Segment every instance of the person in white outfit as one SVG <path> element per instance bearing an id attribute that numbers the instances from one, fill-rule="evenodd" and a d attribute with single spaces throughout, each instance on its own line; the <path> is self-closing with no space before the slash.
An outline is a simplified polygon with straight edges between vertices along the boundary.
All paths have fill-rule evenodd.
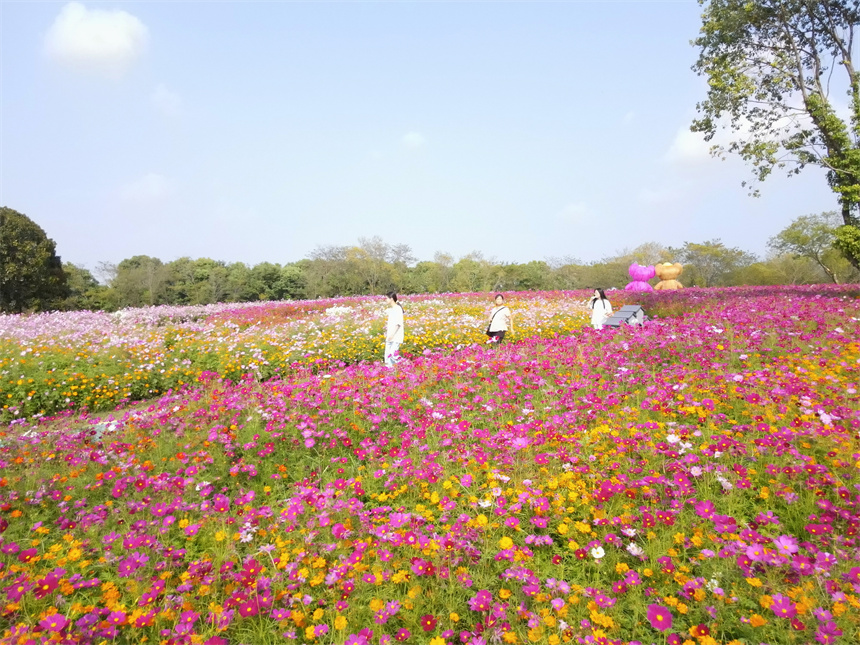
<path id="1" fill-rule="evenodd" d="M 386 295 L 388 306 L 384 358 L 384 363 L 386 367 L 393 367 L 400 359 L 398 352 L 401 345 L 404 339 L 404 318 L 402 306 L 397 302 L 397 294 L 392 291 Z"/>
<path id="2" fill-rule="evenodd" d="M 594 290 L 594 295 L 590 301 L 590 308 L 592 309 L 591 324 L 595 329 L 601 329 L 606 319 L 613 314 L 612 305 L 606 297 L 603 289 L 598 289 Z"/>
<path id="3" fill-rule="evenodd" d="M 491 312 L 490 319 L 486 332 L 489 338 L 489 342 L 493 342 L 500 345 L 509 329 L 513 334 L 514 328 L 511 310 L 505 305 L 504 296 L 501 294 L 496 294 L 494 301 L 494 307 Z"/>

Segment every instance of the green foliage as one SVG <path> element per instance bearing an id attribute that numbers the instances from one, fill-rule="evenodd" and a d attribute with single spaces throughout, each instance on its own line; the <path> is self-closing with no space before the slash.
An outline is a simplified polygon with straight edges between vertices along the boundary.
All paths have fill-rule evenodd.
<path id="1" fill-rule="evenodd" d="M 837 249 L 847 257 L 852 258 L 860 257 L 860 227 L 849 225 L 845 225 L 836 229 L 834 245 Z"/>
<path id="2" fill-rule="evenodd" d="M 675 249 L 672 254 L 685 266 L 681 279 L 684 284 L 690 286 L 708 287 L 713 286 L 727 286 L 732 283 L 732 275 L 756 262 L 756 256 L 737 248 L 729 248 L 717 239 L 700 243 L 687 242 L 679 249 Z"/>
<path id="3" fill-rule="evenodd" d="M 124 260 L 117 265 L 116 274 L 110 285 L 113 291 L 118 306 L 135 306 L 164 304 L 169 302 L 168 289 L 168 281 L 169 271 L 160 259 L 144 255 L 139 255 Z"/>
<path id="4" fill-rule="evenodd" d="M 838 283 L 857 278 L 857 272 L 846 259 L 847 255 L 840 252 L 835 245 L 837 228 L 839 228 L 841 219 L 836 212 L 832 211 L 816 215 L 808 215 L 799 217 L 768 242 L 768 246 L 777 253 L 789 253 L 797 257 L 806 257 L 816 263 L 831 282 Z"/>
<path id="5" fill-rule="evenodd" d="M 43 229 L 25 215 L 6 207 L 0 207 L 0 312 L 19 313 L 30 309 L 41 310 L 57 307 L 67 295 L 68 291 L 60 257 L 55 254 L 55 242 L 48 238 Z"/>
<path id="6" fill-rule="evenodd" d="M 89 270 L 67 262 L 62 268 L 67 276 L 68 296 L 62 303 L 62 308 L 66 310 L 101 310 L 106 308 L 109 302 L 108 297 L 108 287 L 100 285 Z"/>
<path id="7" fill-rule="evenodd" d="M 727 145 L 715 145 L 715 153 L 735 152 L 753 166 L 755 179 L 762 181 L 776 168 L 794 175 L 810 164 L 825 169 L 830 187 L 839 196 L 845 225 L 857 225 L 856 211 L 860 200 L 860 83 L 853 61 L 854 29 L 860 22 L 857 2 L 846 0 L 757 0 L 699 0 L 704 7 L 702 29 L 694 43 L 699 49 L 699 57 L 693 69 L 708 80 L 707 98 L 697 106 L 700 116 L 692 125 L 692 130 L 704 133 L 707 140 L 712 140 L 718 130 L 728 129 L 734 139 Z M 849 116 L 847 121 L 837 114 L 830 88 L 843 89 L 849 98 Z M 860 269 L 860 255 L 849 255 L 850 262 Z"/>

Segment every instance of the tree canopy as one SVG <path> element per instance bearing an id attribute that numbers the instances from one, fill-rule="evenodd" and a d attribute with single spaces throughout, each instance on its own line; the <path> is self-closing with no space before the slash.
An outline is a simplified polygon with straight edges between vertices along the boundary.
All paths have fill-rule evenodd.
<path id="1" fill-rule="evenodd" d="M 838 214 L 833 210 L 822 214 L 801 216 L 792 221 L 792 223 L 768 241 L 768 246 L 778 253 L 789 253 L 795 256 L 808 258 L 818 265 L 835 284 L 852 277 L 851 267 L 839 251 L 834 246 L 840 222 Z"/>
<path id="2" fill-rule="evenodd" d="M 62 268 L 61 259 L 55 254 L 55 244 L 38 225 L 25 215 L 6 207 L 0 207 L 0 312 L 17 313 L 31 309 L 45 309 L 58 306 L 68 294 L 65 275 Z"/>
<path id="3" fill-rule="evenodd" d="M 702 29 L 694 44 L 701 50 L 693 69 L 708 80 L 707 98 L 697 106 L 700 116 L 691 127 L 710 141 L 720 129 L 729 129 L 733 140 L 725 145 L 715 145 L 715 153 L 734 152 L 753 165 L 756 180 L 763 180 L 775 169 L 786 169 L 791 175 L 810 165 L 825 169 L 829 184 L 840 200 L 843 225 L 837 232 L 837 244 L 855 266 L 860 268 L 859 216 L 860 200 L 860 78 L 853 61 L 855 28 L 860 24 L 860 0 L 699 0 L 704 7 Z"/>

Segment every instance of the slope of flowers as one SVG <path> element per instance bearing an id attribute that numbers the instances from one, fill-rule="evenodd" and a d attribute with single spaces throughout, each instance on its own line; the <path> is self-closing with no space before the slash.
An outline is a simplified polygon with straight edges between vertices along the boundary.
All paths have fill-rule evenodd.
<path id="1" fill-rule="evenodd" d="M 125 310 L 112 314 L 101 312 L 52 313 L 29 316 L 0 316 L 0 419 L 52 414 L 69 409 L 105 410 L 115 408 L 119 403 L 149 399 L 195 381 L 204 372 L 214 372 L 235 381 L 249 374 L 262 381 L 302 366 L 326 367 L 381 359 L 383 346 L 384 303 L 379 297 L 312 301 L 148 308 Z M 491 299 L 487 294 L 444 295 L 407 298 L 407 332 L 402 351 L 407 355 L 431 349 L 446 349 L 482 341 Z M 565 292 L 510 294 L 520 336 L 552 337 L 569 332 L 587 322 L 583 293 L 578 300 Z"/>
<path id="2" fill-rule="evenodd" d="M 379 643 L 640 643 L 699 644 L 855 643 L 860 637 L 860 446 L 858 302 L 834 288 L 825 295 L 772 289 L 692 292 L 665 301 L 697 306 L 679 319 L 653 321 L 641 329 L 589 330 L 560 339 L 533 339 L 495 349 L 476 345 L 445 355 L 420 356 L 393 371 L 367 363 L 328 373 L 301 368 L 279 381 L 232 383 L 213 377 L 138 410 L 103 419 L 70 416 L 51 422 L 17 420 L 0 433 L 0 626 L 3 642 L 26 643 Z"/>

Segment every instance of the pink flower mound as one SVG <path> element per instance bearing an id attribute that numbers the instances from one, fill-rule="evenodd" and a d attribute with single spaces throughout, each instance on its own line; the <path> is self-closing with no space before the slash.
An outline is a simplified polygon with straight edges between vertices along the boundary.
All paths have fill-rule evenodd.
<path id="1" fill-rule="evenodd" d="M 642 266 L 635 262 L 630 265 L 628 272 L 632 280 L 625 288 L 626 291 L 642 292 L 653 291 L 652 287 L 647 281 L 655 276 L 655 270 L 653 266 Z"/>

